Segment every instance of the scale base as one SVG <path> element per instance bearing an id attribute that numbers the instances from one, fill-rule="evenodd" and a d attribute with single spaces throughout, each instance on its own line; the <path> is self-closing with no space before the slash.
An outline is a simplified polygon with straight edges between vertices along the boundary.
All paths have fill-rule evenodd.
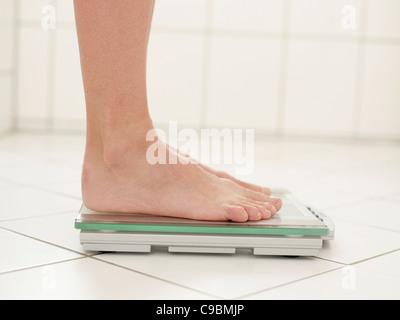
<path id="1" fill-rule="evenodd" d="M 157 233 L 123 232 L 82 230 L 80 234 L 80 241 L 85 251 L 111 252 L 131 252 L 150 253 L 153 247 L 167 247 L 169 252 L 180 253 L 206 253 L 229 254 L 235 254 L 237 249 L 250 249 L 254 255 L 307 256 L 317 256 L 323 244 L 321 237 L 303 236 L 298 237 L 284 236 L 267 236 L 231 235 L 187 234 L 179 234 L 175 233 L 169 234 Z"/>

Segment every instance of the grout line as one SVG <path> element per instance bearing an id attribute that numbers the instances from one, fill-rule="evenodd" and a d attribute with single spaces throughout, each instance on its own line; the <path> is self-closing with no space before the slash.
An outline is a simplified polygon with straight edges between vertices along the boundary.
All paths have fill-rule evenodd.
<path id="1" fill-rule="evenodd" d="M 352 220 L 347 220 L 349 219 L 339 217 L 335 217 L 334 220 L 337 220 L 352 224 L 359 226 L 365 227 L 382 230 L 388 232 L 396 233 L 400 233 L 400 231 L 398 230 L 387 228 L 383 227 L 360 222 L 356 222 Z"/>
<path id="2" fill-rule="evenodd" d="M 91 254 L 89 254 L 71 249 L 45 240 L 37 238 L 33 236 L 13 230 L 3 226 L 0 226 L 0 229 L 3 229 L 28 238 L 45 243 L 46 244 L 54 246 L 58 248 L 66 250 L 76 254 L 82 255 L 84 257 L 91 257 L 96 254 L 95 253 Z"/>
<path id="3" fill-rule="evenodd" d="M 290 37 L 295 40 L 304 41 L 344 42 L 344 43 L 361 41 L 362 43 L 386 45 L 400 45 L 400 38 L 377 36 L 353 35 L 306 33 L 293 32 L 289 34 L 286 32 L 281 33 L 258 30 L 225 29 L 221 28 L 214 28 L 208 27 L 204 28 L 200 27 L 178 27 L 152 26 L 151 32 L 162 34 L 204 35 L 204 32 L 211 33 L 219 36 L 236 37 L 241 37 L 270 38 L 277 39 Z M 19 20 L 16 24 L 17 27 L 21 27 L 37 29 L 41 28 L 40 24 L 35 20 Z M 74 22 L 57 22 L 57 30 L 71 29 L 75 29 L 75 26 Z"/>
<path id="4" fill-rule="evenodd" d="M 367 201 L 378 201 L 376 200 L 382 201 L 386 201 L 393 202 L 391 201 L 390 201 L 390 197 L 397 195 L 400 192 L 396 191 L 395 192 L 391 192 L 383 195 L 377 196 L 365 196 L 367 197 L 361 199 L 343 203 L 322 208 L 320 209 L 327 210 L 334 210 L 340 208 L 357 205 L 358 204 L 363 203 Z"/>
<path id="5" fill-rule="evenodd" d="M 66 262 L 82 259 L 87 258 L 89 257 L 81 256 L 83 257 L 79 257 L 62 260 L 49 263 L 46 263 L 28 267 L 18 268 L 20 269 L 11 270 L 3 272 L 0 272 L 0 275 L 10 274 L 11 273 L 28 270 L 30 269 L 41 268 L 46 266 L 53 265 Z"/>
<path id="6" fill-rule="evenodd" d="M 343 268 L 343 265 L 321 272 L 305 277 L 294 280 L 277 285 L 271 287 L 266 289 L 262 289 L 242 296 L 236 297 L 235 300 L 243 299 L 244 298 L 264 292 L 281 287 L 295 283 L 301 281 L 305 280 L 324 274 Z"/>
<path id="7" fill-rule="evenodd" d="M 104 260 L 95 256 L 90 256 L 89 258 L 102 262 L 133 272 L 152 278 L 158 280 L 171 284 L 190 290 L 196 292 L 212 297 L 218 299 L 224 299 L 224 298 L 214 295 L 210 293 L 193 288 L 173 281 L 169 280 L 156 276 L 140 271 L 121 265 L 105 260 Z"/>
<path id="8" fill-rule="evenodd" d="M 92 255 L 71 249 L 54 243 L 41 239 L 35 237 L 30 235 L 13 230 L 3 226 L 0 226 L 0 229 L 2 229 L 19 235 L 25 237 L 50 245 L 56 247 L 60 249 L 66 250 L 76 254 L 80 255 L 84 257 L 91 257 Z M 60 262 L 64 262 L 62 261 L 57 261 Z M 83 257 L 79 257 L 77 258 L 81 258 Z M 74 257 L 72 260 L 75 259 Z"/>
<path id="9" fill-rule="evenodd" d="M 342 265 L 341 266 L 322 272 L 309 276 L 299 279 L 287 282 L 287 283 L 280 284 L 266 289 L 257 291 L 253 293 L 245 295 L 235 298 L 236 299 L 241 299 L 257 294 L 288 285 L 301 281 L 305 280 L 327 273 L 340 269 L 346 266 L 355 266 L 360 263 L 374 259 L 383 256 L 396 252 L 400 250 L 400 248 L 393 250 L 376 255 L 372 257 L 367 258 L 348 264 L 328 259 L 320 257 L 313 257 L 319 259 L 338 264 Z M 376 272 L 383 273 L 380 271 L 374 271 Z M 357 266 L 361 268 L 363 267 L 361 266 Z M 390 274 L 392 276 L 396 276 L 391 274 Z"/>
<path id="10" fill-rule="evenodd" d="M 346 263 L 334 260 L 323 257 L 317 256 L 313 256 L 313 258 L 317 258 L 316 259 L 325 261 L 333 263 L 342 265 L 342 267 L 345 266 L 349 265 L 347 264 Z M 334 241 L 333 239 L 332 241 Z"/>
<path id="11" fill-rule="evenodd" d="M 384 256 L 398 251 L 400 250 L 400 248 L 399 248 L 386 252 L 370 257 L 363 259 L 360 260 L 349 264 L 347 265 L 351 265 L 353 266 L 370 260 Z"/>
<path id="12" fill-rule="evenodd" d="M 10 179 L 2 177 L 0 177 L 0 180 L 5 181 L 8 183 L 14 184 L 17 186 L 30 188 L 37 189 L 61 196 L 62 196 L 77 200 L 83 200 L 79 197 L 65 193 L 46 188 L 39 185 L 31 184 Z M 54 183 L 61 183 L 66 182 L 64 181 L 54 181 Z M 70 182 L 71 181 L 66 181 L 68 182 Z"/>
<path id="13" fill-rule="evenodd" d="M 244 37 L 257 38 L 286 39 L 290 38 L 291 40 L 313 42 L 324 42 L 347 43 L 357 43 L 359 42 L 367 44 L 388 45 L 400 45 L 400 38 L 380 37 L 375 36 L 355 35 L 328 34 L 306 33 L 284 31 L 280 33 L 274 32 L 251 30 L 230 29 L 212 28 L 206 27 L 206 33 L 224 37 L 234 37 L 239 38 Z M 165 27 L 160 27 L 154 26 L 152 28 L 152 32 L 160 34 L 171 34 L 194 35 L 204 35 L 204 28 Z"/>
<path id="14" fill-rule="evenodd" d="M 400 146 L 400 137 L 395 137 L 391 138 L 387 137 L 357 137 L 328 135 L 315 135 L 300 133 L 296 134 L 292 133 L 286 133 L 281 136 L 279 136 L 272 132 L 263 130 L 257 127 L 255 139 L 261 142 L 264 141 L 269 141 L 269 139 L 281 139 L 278 141 L 317 143 L 341 143 L 347 145 L 354 145 L 352 144 L 360 145 L 373 144 L 378 145 L 384 143 L 396 147 Z M 41 135 L 45 134 L 58 135 L 85 135 L 84 131 L 72 129 L 70 130 L 56 128 L 51 132 L 47 132 L 42 129 L 21 128 L 13 132 L 13 134 L 25 133 L 30 134 L 36 134 Z M 168 128 L 168 123 L 164 122 L 155 122 L 156 127 L 164 128 Z M 227 127 L 217 126 L 212 127 L 218 129 L 226 129 Z M 193 127 L 193 124 L 188 124 L 184 127 Z M 230 129 L 237 129 L 238 127 L 228 127 Z M 24 119 L 34 120 L 33 119 L 24 117 Z M 240 128 L 245 129 L 245 127 L 239 127 Z"/>
<path id="15" fill-rule="evenodd" d="M 23 19 L 18 19 L 18 26 L 20 27 L 36 29 L 42 29 L 40 18 L 39 20 Z M 56 21 L 56 28 L 59 29 L 66 30 L 70 30 L 75 29 L 75 22 L 60 21 Z M 48 0 L 48 4 L 52 4 L 55 8 L 56 4 L 53 0 Z"/>
<path id="16" fill-rule="evenodd" d="M 0 228 L 7 228 L 1 225 L 1 224 L 5 222 L 11 222 L 27 220 L 32 219 L 48 217 L 54 217 L 59 215 L 75 213 L 77 214 L 78 213 L 78 209 L 69 209 L 71 210 L 66 210 L 48 213 L 21 217 L 8 219 L 0 220 Z"/>

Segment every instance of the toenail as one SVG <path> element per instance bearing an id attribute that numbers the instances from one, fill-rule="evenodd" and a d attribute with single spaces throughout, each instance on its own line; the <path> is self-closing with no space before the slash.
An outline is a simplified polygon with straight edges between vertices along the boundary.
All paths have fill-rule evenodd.
<path id="1" fill-rule="evenodd" d="M 271 194 L 271 190 L 270 189 L 265 187 L 261 187 L 263 193 L 266 193 L 264 194 L 270 195 Z"/>
<path id="2" fill-rule="evenodd" d="M 282 201 L 278 198 L 271 197 L 270 199 L 272 203 L 276 206 L 279 206 L 280 205 L 280 201 Z"/>

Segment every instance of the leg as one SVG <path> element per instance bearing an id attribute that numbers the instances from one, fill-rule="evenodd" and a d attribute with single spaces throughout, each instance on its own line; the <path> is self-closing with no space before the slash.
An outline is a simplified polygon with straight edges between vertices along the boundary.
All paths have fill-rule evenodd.
<path id="1" fill-rule="evenodd" d="M 148 131 L 153 128 L 147 105 L 146 80 L 146 54 L 154 1 L 148 0 L 103 0 L 95 1 L 75 0 L 74 2 L 86 103 L 87 121 L 87 131 L 85 155 L 82 174 L 82 197 L 86 206 L 94 210 L 127 213 L 142 213 L 209 220 L 226 220 L 241 221 L 267 219 L 281 207 L 280 199 L 271 198 L 267 194 L 253 190 L 231 180 L 212 173 L 203 166 L 194 164 L 149 164 L 146 159 L 146 151 L 153 142 L 147 142 L 145 137 Z M 166 155 L 176 151 L 163 144 Z"/>

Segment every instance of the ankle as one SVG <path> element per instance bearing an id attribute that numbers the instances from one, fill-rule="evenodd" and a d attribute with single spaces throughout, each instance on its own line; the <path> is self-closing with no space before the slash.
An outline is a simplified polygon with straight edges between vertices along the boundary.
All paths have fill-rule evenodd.
<path id="1" fill-rule="evenodd" d="M 106 167 L 112 167 L 124 165 L 129 161 L 136 159 L 143 154 L 145 155 L 147 144 L 146 137 L 149 131 L 154 128 L 151 119 L 145 121 L 137 122 L 133 124 L 123 125 L 116 128 L 108 127 L 104 129 L 99 146 L 101 146 L 101 154 L 102 161 Z"/>

